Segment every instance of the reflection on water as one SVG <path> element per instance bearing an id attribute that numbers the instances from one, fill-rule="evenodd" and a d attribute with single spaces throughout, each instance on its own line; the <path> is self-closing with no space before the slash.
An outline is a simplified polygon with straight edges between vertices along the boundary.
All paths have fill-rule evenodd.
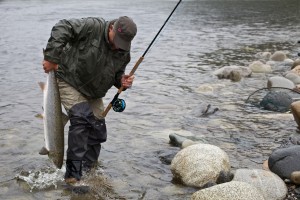
<path id="1" fill-rule="evenodd" d="M 291 114 L 263 111 L 244 103 L 248 96 L 256 90 L 265 86 L 267 78 L 273 74 L 256 74 L 239 82 L 231 82 L 227 80 L 219 80 L 211 73 L 221 67 L 231 65 L 246 66 L 255 59 L 254 55 L 259 52 L 282 50 L 288 51 L 290 58 L 295 59 L 300 48 L 296 46 L 296 41 L 300 40 L 299 23 L 300 2 L 296 0 L 276 1 L 209 1 L 191 0 L 182 2 L 165 28 L 155 42 L 137 71 L 133 88 L 121 94 L 128 104 L 124 113 L 108 112 L 107 123 L 109 133 L 108 140 L 103 146 L 100 157 L 103 173 L 107 176 L 116 195 L 121 199 L 186 199 L 196 190 L 173 182 L 169 166 L 160 161 L 161 155 L 172 155 L 180 149 L 168 145 L 168 134 L 173 133 L 180 133 L 196 140 L 205 140 L 222 148 L 228 153 L 233 168 L 257 168 L 266 159 L 272 150 L 280 146 L 281 142 L 297 131 L 295 123 Z M 92 0 L 81 2 L 70 0 L 61 2 L 32 0 L 24 1 L 0 1 L 0 54 L 0 89 L 1 93 L 0 110 L 0 152 L 1 156 L 0 187 L 0 199 L 79 199 L 75 195 L 68 193 L 61 187 L 30 191 L 25 185 L 15 179 L 22 171 L 35 174 L 52 165 L 46 158 L 37 154 L 43 143 L 43 122 L 33 116 L 42 111 L 42 95 L 36 83 L 47 79 L 41 67 L 42 55 L 41 49 L 45 47 L 52 27 L 59 19 L 76 17 L 99 16 L 112 19 L 124 14 L 134 18 L 138 26 L 138 33 L 132 45 L 132 61 L 128 67 L 128 72 L 143 53 L 177 2 L 173 1 L 160 1 L 158 5 L 149 0 L 111 1 L 96 1 Z M 206 117 L 198 117 L 203 105 L 208 103 L 219 108 L 218 112 Z M 116 92 L 113 88 L 104 99 L 107 104 Z M 199 87 L 206 85 L 214 89 L 210 92 L 200 92 Z M 94 196 L 79 197 L 83 199 L 94 199 L 98 197 Z"/>

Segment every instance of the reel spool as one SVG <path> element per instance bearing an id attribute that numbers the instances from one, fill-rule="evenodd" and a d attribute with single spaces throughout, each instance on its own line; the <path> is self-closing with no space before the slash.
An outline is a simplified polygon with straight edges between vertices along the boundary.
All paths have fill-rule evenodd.
<path id="1" fill-rule="evenodd" d="M 112 107 L 115 112 L 123 112 L 125 110 L 126 106 L 125 100 L 117 98 L 112 102 Z"/>

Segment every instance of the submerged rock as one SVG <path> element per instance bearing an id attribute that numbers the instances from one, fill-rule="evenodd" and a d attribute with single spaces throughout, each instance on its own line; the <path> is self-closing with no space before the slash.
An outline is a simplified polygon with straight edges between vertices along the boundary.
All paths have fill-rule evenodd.
<path id="1" fill-rule="evenodd" d="M 243 77 L 250 77 L 252 73 L 251 69 L 247 67 L 239 66 L 226 66 L 217 70 L 212 74 L 216 75 L 219 79 L 230 79 L 233 81 L 238 81 Z"/>
<path id="2" fill-rule="evenodd" d="M 293 100 L 291 97 L 291 96 L 284 92 L 278 91 L 269 91 L 264 97 L 260 103 L 260 106 L 267 110 L 279 112 L 285 112 L 289 111 L 290 107 L 293 102 Z"/>

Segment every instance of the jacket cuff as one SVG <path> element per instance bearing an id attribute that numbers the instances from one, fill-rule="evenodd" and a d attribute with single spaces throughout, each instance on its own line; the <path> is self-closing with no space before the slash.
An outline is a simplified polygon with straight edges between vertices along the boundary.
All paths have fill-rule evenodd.
<path id="1" fill-rule="evenodd" d="M 51 56 L 45 54 L 44 56 L 44 60 L 45 60 L 58 64 L 60 63 L 60 58 L 51 57 Z"/>

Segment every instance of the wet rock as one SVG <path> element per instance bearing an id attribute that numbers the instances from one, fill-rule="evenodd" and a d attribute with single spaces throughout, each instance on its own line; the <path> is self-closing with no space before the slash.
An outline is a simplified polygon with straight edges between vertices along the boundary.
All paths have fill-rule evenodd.
<path id="1" fill-rule="evenodd" d="M 158 154 L 160 160 L 163 164 L 170 165 L 177 152 L 161 152 L 160 154 L 159 152 L 159 156 Z"/>
<path id="2" fill-rule="evenodd" d="M 291 69 L 293 69 L 297 66 L 300 65 L 300 59 L 299 58 L 295 60 L 293 64 Z"/>
<path id="3" fill-rule="evenodd" d="M 265 170 L 270 171 L 268 164 L 268 160 L 266 160 L 263 162 L 262 169 Z"/>
<path id="4" fill-rule="evenodd" d="M 297 74 L 292 72 L 288 72 L 284 77 L 288 79 L 294 83 L 295 85 L 300 84 L 300 76 Z"/>
<path id="5" fill-rule="evenodd" d="M 295 73 L 300 76 L 300 65 L 298 65 L 294 67 L 291 71 Z"/>
<path id="6" fill-rule="evenodd" d="M 174 180 L 178 180 L 189 186 L 199 187 L 203 187 L 206 183 L 216 182 L 219 176 L 222 171 L 225 173 L 230 172 L 230 167 L 229 158 L 227 154 L 223 150 L 216 146 L 208 144 L 195 144 L 185 148 L 178 152 L 172 161 L 171 166 L 171 170 L 173 174 Z"/>
<path id="7" fill-rule="evenodd" d="M 292 103 L 291 106 L 291 111 L 293 115 L 294 119 L 296 122 L 299 128 L 300 126 L 300 101 L 296 101 Z"/>
<path id="8" fill-rule="evenodd" d="M 286 185 L 282 179 L 277 175 L 269 171 L 264 170 L 260 169 L 237 169 L 234 176 L 233 181 L 237 181 L 246 182 L 256 187 L 263 195 L 265 199 L 279 200 L 284 199 L 284 198 L 287 194 L 288 191 Z"/>
<path id="9" fill-rule="evenodd" d="M 233 181 L 221 184 L 208 188 L 204 189 L 203 189 L 197 192 L 192 195 L 191 200 L 244 200 L 265 200 L 263 196 L 257 188 L 247 183 L 243 182 L 236 181 Z"/>
<path id="10" fill-rule="evenodd" d="M 198 141 L 196 142 L 186 138 L 187 137 L 184 137 L 174 133 L 171 133 L 170 135 L 169 133 L 170 143 L 171 144 L 178 147 L 183 148 L 185 148 L 191 145 L 200 143 L 200 141 Z M 203 140 L 202 142 L 204 142 Z"/>
<path id="11" fill-rule="evenodd" d="M 286 78 L 281 76 L 272 76 L 274 77 L 270 77 L 267 82 L 267 86 L 268 88 L 275 87 L 281 87 L 285 88 L 292 89 L 296 86 L 295 85 L 293 82 Z"/>
<path id="12" fill-rule="evenodd" d="M 292 66 L 294 61 L 290 59 L 286 59 L 283 61 L 268 61 L 266 64 L 271 66 L 273 72 L 279 72 L 277 71 L 281 72 L 279 71 L 285 72 L 290 70 Z"/>
<path id="13" fill-rule="evenodd" d="M 295 171 L 291 173 L 291 181 L 295 184 L 300 185 L 300 171 Z"/>
<path id="14" fill-rule="evenodd" d="M 269 52 L 260 52 L 256 54 L 255 57 L 259 59 L 265 60 L 265 61 L 269 60 L 272 54 Z"/>
<path id="15" fill-rule="evenodd" d="M 300 146 L 297 145 L 286 148 L 278 149 L 272 152 L 268 160 L 268 164 L 271 171 L 276 174 L 280 177 L 284 179 L 290 179 L 291 175 L 292 172 L 296 171 L 300 171 Z"/>
<path id="16" fill-rule="evenodd" d="M 289 140 L 290 141 L 292 145 L 290 146 L 296 145 L 300 145 L 300 134 L 299 133 L 295 133 L 295 134 L 290 135 Z"/>
<path id="17" fill-rule="evenodd" d="M 275 53 L 271 55 L 270 59 L 274 61 L 283 61 L 287 58 L 285 53 L 282 51 L 276 51 Z"/>
<path id="18" fill-rule="evenodd" d="M 289 111 L 291 105 L 293 101 L 293 100 L 291 97 L 291 96 L 284 92 L 278 91 L 269 91 L 264 97 L 260 103 L 260 106 L 265 109 L 267 110 L 279 112 L 285 112 Z"/>
<path id="19" fill-rule="evenodd" d="M 247 67 L 237 66 L 226 66 L 217 70 L 212 74 L 216 75 L 219 79 L 236 79 L 244 77 L 250 77 L 252 73 L 251 69 Z M 230 74 L 233 72 L 235 74 Z M 235 75 L 236 77 L 232 77 Z M 239 75 L 236 74 L 240 73 L 239 74 Z M 238 75 L 240 77 L 237 77 Z"/>
<path id="20" fill-rule="evenodd" d="M 260 61 L 256 61 L 252 62 L 249 66 L 249 68 L 253 71 L 251 72 L 258 73 L 267 73 L 272 72 L 272 69 L 270 65 L 265 64 Z"/>
<path id="21" fill-rule="evenodd" d="M 237 82 L 241 80 L 242 78 L 242 77 L 239 71 L 234 70 L 232 71 L 231 71 L 229 75 L 229 79 L 234 82 Z"/>

